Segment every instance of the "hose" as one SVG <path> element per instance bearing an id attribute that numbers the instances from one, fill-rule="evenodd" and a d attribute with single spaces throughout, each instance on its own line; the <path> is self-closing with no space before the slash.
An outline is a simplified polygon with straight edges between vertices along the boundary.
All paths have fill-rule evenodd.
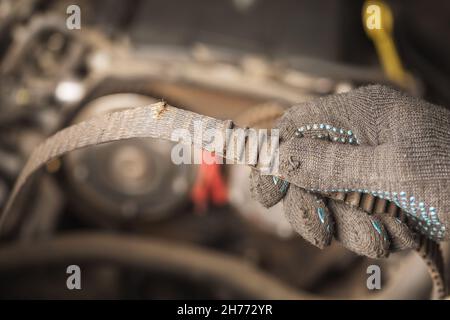
<path id="1" fill-rule="evenodd" d="M 9 272 L 31 267 L 38 267 L 61 263 L 79 264 L 90 261 L 111 263 L 129 267 L 143 269 L 149 272 L 162 272 L 172 274 L 176 274 L 212 285 L 219 285 L 228 287 L 245 296 L 254 299 L 310 299 L 319 298 L 309 294 L 301 292 L 281 282 L 274 277 L 237 258 L 193 245 L 171 243 L 163 240 L 115 234 L 95 233 L 79 233 L 59 236 L 53 239 L 48 239 L 32 243 L 15 243 L 0 247 L 0 273 Z"/>

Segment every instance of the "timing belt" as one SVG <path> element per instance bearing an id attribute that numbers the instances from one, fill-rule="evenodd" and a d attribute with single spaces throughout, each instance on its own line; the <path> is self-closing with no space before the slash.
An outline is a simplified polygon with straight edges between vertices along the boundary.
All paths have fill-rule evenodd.
<path id="1" fill-rule="evenodd" d="M 226 134 L 226 129 L 231 129 L 235 125 L 229 120 L 225 121 L 169 106 L 164 101 L 150 105 L 114 112 L 99 116 L 63 129 L 47 139 L 34 150 L 18 177 L 0 218 L 0 235 L 7 219 L 17 202 L 18 197 L 32 174 L 45 164 L 54 159 L 74 150 L 109 142 L 134 138 L 155 138 L 179 142 L 178 138 L 172 134 L 175 129 L 187 130 L 192 138 L 190 142 L 194 147 L 198 147 L 222 157 L 234 161 L 241 161 L 240 152 L 225 152 L 238 145 L 237 141 L 232 141 L 222 150 L 215 150 L 213 144 L 203 141 L 203 137 L 195 136 L 195 125 L 200 124 L 202 130 L 217 130 Z M 444 275 L 442 254 L 437 243 L 421 235 L 420 246 L 417 250 L 427 265 L 433 284 L 433 298 L 442 298 L 447 294 L 447 289 Z"/>

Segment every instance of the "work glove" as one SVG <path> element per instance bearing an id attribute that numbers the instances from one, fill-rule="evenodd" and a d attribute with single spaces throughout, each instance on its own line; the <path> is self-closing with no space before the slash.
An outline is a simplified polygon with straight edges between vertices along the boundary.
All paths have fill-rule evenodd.
<path id="1" fill-rule="evenodd" d="M 421 233 L 438 241 L 449 239 L 450 215 L 450 111 L 446 109 L 406 95 L 384 86 L 376 85 L 357 89 L 347 93 L 328 96 L 292 107 L 282 116 L 277 125 L 280 132 L 280 146 L 279 177 L 262 175 L 255 170 L 250 174 L 252 196 L 267 208 L 282 200 L 286 217 L 294 229 L 308 241 L 320 248 L 327 246 L 334 237 L 349 249 L 359 254 L 374 258 L 386 257 L 391 250 L 417 247 L 417 234 Z M 341 201 L 326 199 L 335 192 L 359 192 L 391 201 L 407 213 L 409 224 L 387 213 L 369 214 L 358 208 Z"/>

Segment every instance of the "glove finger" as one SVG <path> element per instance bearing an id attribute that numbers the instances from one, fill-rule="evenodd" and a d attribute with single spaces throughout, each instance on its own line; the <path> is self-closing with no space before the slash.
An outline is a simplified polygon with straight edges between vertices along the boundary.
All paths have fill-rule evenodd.
<path id="1" fill-rule="evenodd" d="M 252 169 L 250 176 L 250 189 L 252 198 L 260 202 L 263 206 L 267 208 L 271 207 L 280 201 L 285 195 L 289 187 L 289 183 L 274 176 L 266 175 L 262 175 L 256 170 Z"/>
<path id="2" fill-rule="evenodd" d="M 356 146 L 339 143 L 335 143 L 318 139 L 300 138 L 292 138 L 280 146 L 280 158 L 279 173 L 288 181 L 307 190 L 316 191 L 329 192 L 334 189 L 352 189 L 357 190 L 364 187 L 368 189 L 379 188 L 381 183 L 386 180 L 382 169 L 388 167 L 394 161 L 392 149 L 390 145 L 370 146 Z M 342 185 L 344 181 L 346 185 Z"/>
<path id="3" fill-rule="evenodd" d="M 389 112 L 395 102 L 403 99 L 402 94 L 392 89 L 385 86 L 373 85 L 352 90 L 346 93 L 330 95 L 314 99 L 300 104 L 289 109 L 283 117 L 281 123 L 288 126 L 298 128 L 305 127 L 321 126 L 322 129 L 326 126 L 328 130 L 313 130 L 321 133 L 328 132 L 332 133 L 343 129 L 346 133 L 349 129 L 366 144 L 373 145 L 379 144 L 378 123 L 373 120 L 373 115 L 382 112 L 382 114 Z M 388 103 L 385 108 L 381 109 L 377 106 L 380 104 L 380 97 L 386 99 L 390 99 L 393 103 Z"/>
<path id="4" fill-rule="evenodd" d="M 398 218 L 383 213 L 374 215 L 377 218 L 382 222 L 388 234 L 390 242 L 390 251 L 397 251 L 417 248 L 419 245 L 418 239 L 415 235 L 405 223 L 401 222 Z"/>
<path id="5" fill-rule="evenodd" d="M 389 253 L 389 248 L 390 244 L 387 233 L 380 219 L 375 216 L 371 216 L 359 209 L 338 201 L 330 200 L 328 206 L 332 212 L 335 220 L 335 235 L 337 240 L 341 242 L 343 246 L 356 253 L 362 255 L 372 258 L 378 258 L 387 257 Z"/>
<path id="6" fill-rule="evenodd" d="M 296 186 L 291 185 L 283 201 L 283 205 L 286 217 L 289 222 L 295 231 L 300 234 L 303 238 L 321 249 L 330 244 L 333 234 L 333 219 L 321 196 L 310 193 Z"/>

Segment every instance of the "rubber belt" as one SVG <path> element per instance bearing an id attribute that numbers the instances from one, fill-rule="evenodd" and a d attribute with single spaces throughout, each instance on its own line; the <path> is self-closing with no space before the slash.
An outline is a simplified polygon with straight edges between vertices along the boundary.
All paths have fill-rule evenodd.
<path id="1" fill-rule="evenodd" d="M 7 218 L 11 212 L 21 191 L 32 174 L 45 164 L 54 159 L 74 150 L 109 142 L 135 138 L 156 138 L 178 142 L 178 138 L 172 134 L 177 129 L 185 129 L 193 138 L 190 142 L 193 146 L 201 148 L 207 151 L 214 152 L 219 156 L 234 161 L 240 161 L 239 152 L 225 152 L 238 146 L 237 141 L 231 141 L 224 150 L 215 150 L 211 143 L 203 141 L 203 137 L 195 135 L 196 125 L 200 124 L 203 132 L 210 129 L 226 133 L 226 129 L 234 128 L 233 122 L 229 120 L 225 121 L 169 106 L 164 101 L 150 105 L 114 112 L 99 116 L 63 129 L 47 139 L 34 150 L 18 177 L 0 218 L 0 235 L 2 232 Z M 422 237 L 419 253 L 426 263 L 433 282 L 434 298 L 443 298 L 448 290 L 444 281 L 442 256 L 437 243 Z M 254 166 L 258 170 L 258 164 Z"/>

